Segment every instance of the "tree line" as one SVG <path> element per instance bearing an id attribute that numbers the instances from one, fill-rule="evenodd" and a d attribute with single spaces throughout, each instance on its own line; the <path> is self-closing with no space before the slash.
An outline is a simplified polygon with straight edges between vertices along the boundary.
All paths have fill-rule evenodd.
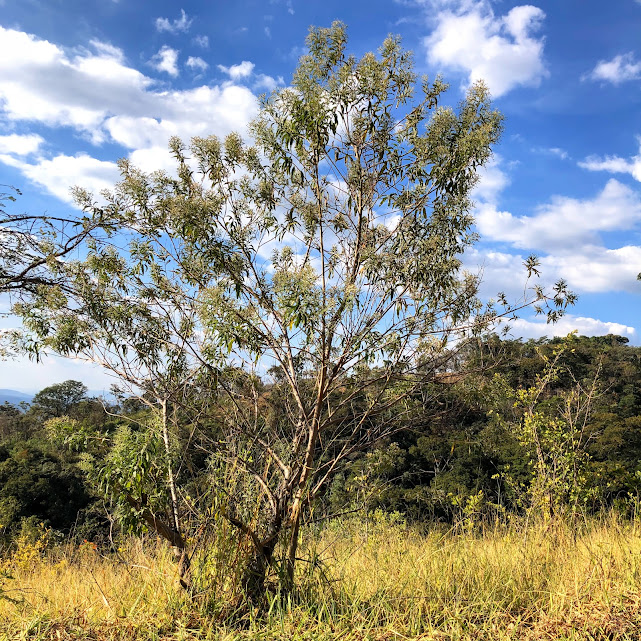
<path id="1" fill-rule="evenodd" d="M 399 429 L 342 461 L 336 473 L 310 505 L 305 522 L 316 522 L 347 513 L 382 510 L 416 523 L 446 522 L 466 527 L 487 519 L 505 519 L 517 514 L 558 515 L 595 513 L 611 508 L 631 517 L 638 513 L 641 477 L 641 348 L 630 346 L 624 337 L 610 336 L 520 341 L 493 337 L 460 356 L 459 369 L 435 378 L 416 391 L 416 407 L 402 418 Z M 7 550 L 18 537 L 43 523 L 61 536 L 97 540 L 108 546 L 116 520 L 116 533 L 155 531 L 176 518 L 186 536 L 200 527 L 213 508 L 243 514 L 255 508 L 256 491 L 215 452 L 215 444 L 225 436 L 224 417 L 211 414 L 198 431 L 181 408 L 171 406 L 176 515 L 168 481 L 169 468 L 157 413 L 142 399 L 122 396 L 109 402 L 87 397 L 87 388 L 75 380 L 42 389 L 29 407 L 0 406 L 0 518 L 3 547 Z M 255 382 L 265 416 L 277 417 L 284 411 L 284 382 Z M 490 358 L 491 367 L 479 366 Z"/>

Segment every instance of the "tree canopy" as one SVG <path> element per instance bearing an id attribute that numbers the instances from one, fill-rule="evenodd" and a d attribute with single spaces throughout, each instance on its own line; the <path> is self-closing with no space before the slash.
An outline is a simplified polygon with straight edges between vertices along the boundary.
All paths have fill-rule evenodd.
<path id="1" fill-rule="evenodd" d="M 69 380 L 62 383 L 51 385 L 38 392 L 33 398 L 32 405 L 39 411 L 46 415 L 46 417 L 60 417 L 67 414 L 71 408 L 79 403 L 85 398 L 88 390 L 84 384 L 78 381 Z"/>

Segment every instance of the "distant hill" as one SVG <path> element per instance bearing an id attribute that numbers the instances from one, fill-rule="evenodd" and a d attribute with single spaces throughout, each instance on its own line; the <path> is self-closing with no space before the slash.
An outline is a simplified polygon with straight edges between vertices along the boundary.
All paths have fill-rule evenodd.
<path id="1" fill-rule="evenodd" d="M 0 404 L 7 402 L 17 406 L 21 402 L 25 402 L 30 403 L 35 395 L 33 394 L 29 394 L 9 389 L 0 389 Z"/>

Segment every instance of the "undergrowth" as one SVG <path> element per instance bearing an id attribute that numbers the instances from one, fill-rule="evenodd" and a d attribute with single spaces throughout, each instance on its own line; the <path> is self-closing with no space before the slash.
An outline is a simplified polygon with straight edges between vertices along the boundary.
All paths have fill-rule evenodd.
<path id="1" fill-rule="evenodd" d="M 147 640 L 180 641 L 208 639 L 458 639 L 462 640 L 593 639 L 641 639 L 641 525 L 613 516 L 571 523 L 556 521 L 502 525 L 457 531 L 436 527 L 423 530 L 380 515 L 374 519 L 339 520 L 305 534 L 298 579 L 299 591 L 285 598 L 271 592 L 263 609 L 251 609 L 234 590 L 234 582 L 208 582 L 207 573 L 222 577 L 221 567 L 211 568 L 204 556 L 198 564 L 197 588 L 190 598 L 179 588 L 171 553 L 155 540 L 132 539 L 122 543 L 117 551 L 103 553 L 90 542 L 43 548 L 44 537 L 23 543 L 0 565 L 0 640 Z"/>

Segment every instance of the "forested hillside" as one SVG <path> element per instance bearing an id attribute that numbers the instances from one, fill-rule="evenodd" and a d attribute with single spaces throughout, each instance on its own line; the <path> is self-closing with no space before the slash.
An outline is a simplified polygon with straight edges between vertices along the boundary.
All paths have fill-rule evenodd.
<path id="1" fill-rule="evenodd" d="M 410 521 L 464 523 L 505 517 L 531 509 L 537 499 L 539 509 L 593 513 L 612 506 L 625 515 L 637 514 L 641 484 L 641 348 L 630 346 L 623 337 L 606 336 L 528 341 L 491 340 L 458 356 L 459 371 L 443 372 L 406 404 L 406 414 L 394 433 L 372 444 L 366 451 L 345 459 L 333 481 L 325 486 L 306 518 L 313 520 L 356 510 L 397 512 Z M 123 516 L 123 506 L 110 505 L 108 487 L 119 479 L 132 479 L 146 502 L 162 501 L 162 434 L 144 431 L 155 419 L 143 401 L 125 398 L 109 405 L 85 396 L 87 390 L 80 382 L 68 381 L 40 391 L 27 410 L 6 404 L 0 408 L 0 520 L 4 547 L 10 546 L 20 534 L 41 524 L 60 537 L 69 535 L 106 544 L 112 516 Z M 193 439 L 177 466 L 176 482 L 182 496 L 189 494 L 192 508 L 205 513 L 217 499 L 209 491 L 219 470 L 213 444 L 220 437 L 215 414 L 181 427 L 180 440 Z M 519 394 L 540 388 L 535 410 L 539 415 L 539 433 L 526 435 L 523 428 L 529 408 L 519 405 Z M 265 416 L 279 415 L 282 385 L 257 383 Z M 542 474 L 549 474 L 545 504 L 533 491 Z M 126 518 L 120 522 L 124 530 L 133 523 Z M 555 351 L 554 376 L 549 376 Z"/>

